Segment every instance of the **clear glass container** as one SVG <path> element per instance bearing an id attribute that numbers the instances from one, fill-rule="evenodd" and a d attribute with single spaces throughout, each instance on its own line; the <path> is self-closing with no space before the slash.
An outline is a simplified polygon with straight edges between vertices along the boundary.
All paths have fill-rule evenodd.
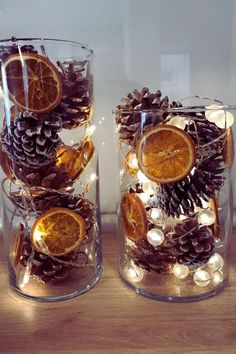
<path id="1" fill-rule="evenodd" d="M 119 272 L 124 281 L 139 294 L 159 300 L 178 302 L 197 301 L 216 294 L 225 286 L 229 275 L 229 254 L 232 229 L 232 194 L 230 173 L 233 162 L 233 137 L 232 130 L 234 107 L 224 105 L 217 100 L 208 101 L 197 100 L 197 105 L 185 106 L 175 102 L 170 105 L 167 98 L 161 100 L 159 90 L 156 95 L 157 109 L 140 109 L 151 94 L 147 91 L 140 94 L 136 91 L 128 96 L 124 105 L 118 106 L 115 112 L 116 118 L 120 169 L 120 199 L 117 209 L 118 216 L 119 258 Z M 136 109 L 130 109 L 129 102 L 133 103 L 136 98 Z"/>
<path id="2" fill-rule="evenodd" d="M 10 287 L 19 294 L 31 299 L 42 301 L 64 300 L 80 294 L 90 289 L 100 278 L 102 270 L 102 262 L 100 228 L 98 157 L 95 138 L 96 125 L 93 121 L 93 82 L 92 69 L 93 53 L 91 49 L 76 42 L 50 39 L 13 39 L 0 41 L 1 86 L 3 95 L 5 114 L 2 120 L 2 127 L 0 139 L 0 163 L 6 177 L 2 185 L 3 207 L 3 230 L 8 262 Z"/>

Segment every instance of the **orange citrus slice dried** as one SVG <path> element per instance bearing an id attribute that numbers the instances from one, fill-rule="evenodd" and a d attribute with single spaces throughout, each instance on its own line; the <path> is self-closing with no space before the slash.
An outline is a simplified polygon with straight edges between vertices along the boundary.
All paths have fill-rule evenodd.
<path id="1" fill-rule="evenodd" d="M 123 220 L 125 233 L 128 238 L 133 241 L 137 241 L 143 238 L 145 238 L 148 230 L 148 224 L 147 215 L 145 209 L 141 200 L 135 193 L 130 193 L 126 192 L 122 197 L 120 206 L 121 210 L 121 215 Z"/>
<path id="2" fill-rule="evenodd" d="M 56 67 L 45 57 L 41 55 L 33 53 L 22 53 L 20 54 L 12 55 L 8 57 L 4 64 L 8 89 L 13 102 L 22 109 L 31 111 L 37 113 L 44 113 L 49 111 L 56 107 L 61 100 L 62 92 L 62 82 L 60 74 Z"/>
<path id="3" fill-rule="evenodd" d="M 91 160 L 93 156 L 95 149 L 92 139 L 85 139 L 79 144 L 77 148 L 66 146 L 62 146 L 57 152 L 58 159 L 57 160 L 56 166 L 63 169 L 73 181 L 77 179 L 81 174 L 87 166 Z"/>
<path id="4" fill-rule="evenodd" d="M 53 208 L 44 213 L 36 219 L 35 223 L 33 226 L 31 236 L 32 241 L 36 249 L 43 253 L 49 254 L 55 256 L 61 256 L 66 254 L 79 247 L 82 241 L 84 240 L 86 231 L 86 223 L 83 217 L 78 214 L 70 209 L 64 208 Z"/>
<path id="5" fill-rule="evenodd" d="M 12 179 L 14 176 L 12 172 L 11 166 L 12 168 L 12 163 L 7 154 L 3 151 L 1 142 L 0 144 L 0 165 L 3 171 L 7 177 L 7 178 Z"/>
<path id="6" fill-rule="evenodd" d="M 125 158 L 125 169 L 130 176 L 134 177 L 136 176 L 139 169 L 138 164 L 137 158 L 136 157 L 136 153 L 135 149 L 133 149 L 129 151 Z"/>
<path id="7" fill-rule="evenodd" d="M 137 153 L 139 166 L 143 173 L 151 180 L 161 184 L 176 182 L 187 176 L 194 166 L 196 159 L 195 145 L 190 136 L 183 130 L 171 125 L 160 125 L 149 130 L 143 135 L 139 142 L 137 149 Z"/>

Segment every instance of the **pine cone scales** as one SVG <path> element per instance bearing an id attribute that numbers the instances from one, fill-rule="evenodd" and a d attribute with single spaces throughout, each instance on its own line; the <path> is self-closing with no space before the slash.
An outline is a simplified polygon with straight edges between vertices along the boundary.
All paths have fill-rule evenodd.
<path id="1" fill-rule="evenodd" d="M 118 105 L 117 108 L 116 122 L 118 126 L 119 139 L 124 142 L 128 144 L 134 144 L 136 135 L 141 133 L 140 130 L 142 130 L 142 134 L 148 126 L 154 126 L 160 123 L 163 123 L 168 114 L 167 112 L 168 108 L 168 97 L 161 99 L 161 93 L 159 90 L 155 93 L 150 93 L 148 88 L 143 88 L 142 91 L 134 90 L 133 94 L 130 93 L 128 94 L 124 105 Z M 150 109 L 156 110 L 153 112 L 147 112 L 145 116 L 145 122 L 142 122 L 142 116 L 139 110 L 152 110 Z"/>
<path id="2" fill-rule="evenodd" d="M 144 239 L 136 243 L 135 247 L 128 247 L 128 255 L 130 259 L 132 259 L 135 264 L 143 268 L 148 271 L 155 271 L 162 274 L 169 273 L 171 264 L 175 263 L 175 258 L 169 251 L 168 245 L 160 246 L 156 248 L 149 243 L 146 239 Z"/>
<path id="3" fill-rule="evenodd" d="M 27 111 L 19 113 L 18 117 L 11 121 L 10 127 L 5 127 L 1 135 L 1 139 L 4 147 L 11 160 L 21 165 L 33 168 L 38 168 L 48 163 L 55 158 L 55 153 L 62 143 L 58 133 L 61 129 L 61 119 L 58 114 L 54 113 L 39 115 Z"/>
<path id="4" fill-rule="evenodd" d="M 24 45 L 20 47 L 20 51 L 18 45 L 14 44 L 13 45 L 5 46 L 0 46 L 0 59 L 3 61 L 5 61 L 10 55 L 19 54 L 19 52 L 24 53 L 38 53 L 36 49 L 31 45 Z"/>
<path id="5" fill-rule="evenodd" d="M 90 118 L 91 105 L 90 90 L 90 82 L 88 78 L 84 76 L 83 71 L 84 73 L 87 63 L 86 61 L 80 61 L 66 62 L 62 63 L 58 60 L 57 64 L 61 70 L 62 79 L 63 85 L 63 91 L 61 103 L 56 107 L 55 111 L 61 116 L 63 128 L 70 129 L 80 126 L 87 122 Z"/>
<path id="6" fill-rule="evenodd" d="M 71 263 L 85 265 L 87 262 L 87 255 L 83 252 L 76 250 L 73 251 L 64 256 L 56 257 L 52 258 L 49 256 L 35 250 L 34 255 L 32 262 L 31 274 L 38 279 L 45 283 L 52 281 L 56 281 L 65 279 L 74 268 Z M 29 236 L 26 236 L 23 243 L 22 256 L 20 262 L 23 267 L 26 267 L 28 261 L 32 253 L 32 246 L 31 241 Z"/>
<path id="7" fill-rule="evenodd" d="M 210 228 L 200 225 L 195 219 L 191 219 L 184 222 L 177 224 L 172 235 L 169 236 L 169 240 L 171 247 L 170 251 L 172 255 L 176 257 L 177 262 L 185 265 L 192 266 L 200 265 L 206 263 L 209 259 L 213 253 L 214 249 L 214 237 L 212 232 Z"/>

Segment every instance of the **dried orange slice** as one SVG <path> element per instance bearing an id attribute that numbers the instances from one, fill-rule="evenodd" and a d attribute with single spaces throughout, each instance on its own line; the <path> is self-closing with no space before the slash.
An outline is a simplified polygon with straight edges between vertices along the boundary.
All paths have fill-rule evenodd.
<path id="1" fill-rule="evenodd" d="M 8 89 L 11 97 L 15 104 L 22 109 L 31 111 L 37 113 L 44 113 L 49 111 L 56 107 L 61 99 L 62 93 L 62 82 L 60 74 L 56 67 L 45 57 L 41 55 L 33 53 L 22 53 L 20 54 L 12 55 L 8 57 L 4 64 Z"/>
<path id="2" fill-rule="evenodd" d="M 66 254 L 79 247 L 82 241 L 84 240 L 86 231 L 86 223 L 84 219 L 79 214 L 75 212 L 70 209 L 64 208 L 54 208 L 49 210 L 36 219 L 35 223 L 33 226 L 31 236 L 32 241 L 36 249 L 43 253 L 48 254 L 55 256 L 61 256 Z"/>
<path id="3" fill-rule="evenodd" d="M 1 142 L 0 144 L 0 165 L 3 171 L 7 177 L 7 178 L 12 179 L 14 176 L 12 172 L 11 166 L 12 168 L 12 163 L 7 154 L 3 151 Z"/>
<path id="4" fill-rule="evenodd" d="M 77 179 L 81 174 L 87 166 L 91 160 L 93 156 L 95 148 L 92 139 L 85 139 L 79 144 L 77 148 L 66 146 L 61 147 L 57 152 L 58 159 L 57 160 L 56 166 L 63 169 L 73 181 Z"/>
<path id="5" fill-rule="evenodd" d="M 138 163 L 136 155 L 136 153 L 135 149 L 133 149 L 129 151 L 125 158 L 125 169 L 130 176 L 134 177 L 136 176 L 138 171 L 139 171 Z"/>
<path id="6" fill-rule="evenodd" d="M 121 215 L 123 220 L 125 233 L 128 238 L 133 241 L 137 241 L 143 238 L 145 238 L 148 230 L 148 224 L 147 215 L 145 209 L 141 200 L 136 193 L 130 193 L 126 192 L 122 197 L 120 206 L 121 210 Z"/>
<path id="7" fill-rule="evenodd" d="M 143 173 L 151 180 L 162 184 L 175 182 L 181 180 L 186 176 L 187 176 L 195 164 L 196 158 L 195 146 L 193 141 L 189 135 L 183 130 L 171 125 L 161 125 L 148 130 L 142 137 L 137 148 L 137 153 L 139 166 Z"/>

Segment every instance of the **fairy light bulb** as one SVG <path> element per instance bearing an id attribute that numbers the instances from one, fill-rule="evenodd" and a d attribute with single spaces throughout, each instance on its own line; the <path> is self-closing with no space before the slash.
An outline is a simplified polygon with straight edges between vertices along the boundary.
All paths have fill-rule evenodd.
<path id="1" fill-rule="evenodd" d="M 203 224 L 201 225 L 207 225 L 205 226 L 212 225 L 214 222 L 215 224 L 216 217 L 215 212 L 213 210 L 207 209 L 205 210 L 199 214 L 198 219 L 199 223 Z"/>
<path id="2" fill-rule="evenodd" d="M 194 273 L 193 280 L 197 286 L 201 287 L 205 287 L 205 286 L 209 285 L 211 279 L 209 273 L 207 271 L 200 269 Z"/>
<path id="3" fill-rule="evenodd" d="M 219 271 L 215 271 L 212 276 L 211 280 L 214 285 L 218 285 L 218 284 L 222 283 L 223 279 L 223 275 L 222 271 L 218 270 Z"/>
<path id="4" fill-rule="evenodd" d="M 137 174 L 138 180 L 142 183 L 147 183 L 151 181 L 145 176 L 141 170 L 139 170 Z"/>
<path id="5" fill-rule="evenodd" d="M 93 135 L 96 129 L 96 126 L 94 125 L 92 125 L 86 128 L 86 136 L 88 136 L 88 137 Z"/>
<path id="6" fill-rule="evenodd" d="M 173 268 L 173 274 L 174 274 L 176 278 L 181 279 L 183 279 L 187 277 L 189 273 L 189 269 L 188 266 L 180 264 L 175 264 Z"/>
<path id="7" fill-rule="evenodd" d="M 172 118 L 171 118 L 169 122 L 167 123 L 169 124 L 177 127 L 183 130 L 185 129 L 186 123 L 186 118 L 181 116 L 176 116 Z"/>
<path id="8" fill-rule="evenodd" d="M 95 173 L 92 173 L 89 178 L 90 178 L 90 181 L 93 182 L 96 180 L 97 176 Z"/>
<path id="9" fill-rule="evenodd" d="M 128 164 L 130 168 L 135 170 L 139 168 L 138 163 L 138 161 L 135 153 L 133 153 L 131 154 L 130 155 L 128 160 Z"/>
<path id="10" fill-rule="evenodd" d="M 149 195 L 153 195 L 155 191 L 151 183 L 143 183 L 142 188 L 145 194 L 146 193 Z"/>
<path id="11" fill-rule="evenodd" d="M 219 108 L 223 107 L 221 106 L 212 105 L 210 106 L 206 107 L 210 109 L 205 112 L 205 115 L 207 119 L 207 120 L 216 124 L 216 126 L 222 129 L 228 128 L 232 126 L 234 122 L 234 117 L 232 113 Z"/>
<path id="12" fill-rule="evenodd" d="M 165 238 L 164 234 L 160 229 L 154 228 L 150 230 L 149 230 L 147 234 L 147 239 L 150 244 L 154 246 L 158 246 L 162 244 L 163 243 Z"/>
<path id="13" fill-rule="evenodd" d="M 145 193 L 141 193 L 139 194 L 138 194 L 143 203 L 147 203 L 150 197 L 149 194 Z"/>
<path id="14" fill-rule="evenodd" d="M 144 269 L 138 267 L 134 265 L 131 265 L 133 266 L 127 268 L 126 273 L 128 279 L 132 282 L 138 282 L 142 281 L 143 277 L 144 277 L 145 273 Z"/>
<path id="15" fill-rule="evenodd" d="M 162 219 L 163 215 L 162 211 L 160 209 L 156 208 L 152 208 L 150 211 L 150 216 L 153 221 L 156 221 Z"/>
<path id="16" fill-rule="evenodd" d="M 212 255 L 208 261 L 208 265 L 211 269 L 215 269 L 216 270 L 221 269 L 224 265 L 224 260 L 222 256 L 218 253 L 214 253 L 216 254 Z"/>

